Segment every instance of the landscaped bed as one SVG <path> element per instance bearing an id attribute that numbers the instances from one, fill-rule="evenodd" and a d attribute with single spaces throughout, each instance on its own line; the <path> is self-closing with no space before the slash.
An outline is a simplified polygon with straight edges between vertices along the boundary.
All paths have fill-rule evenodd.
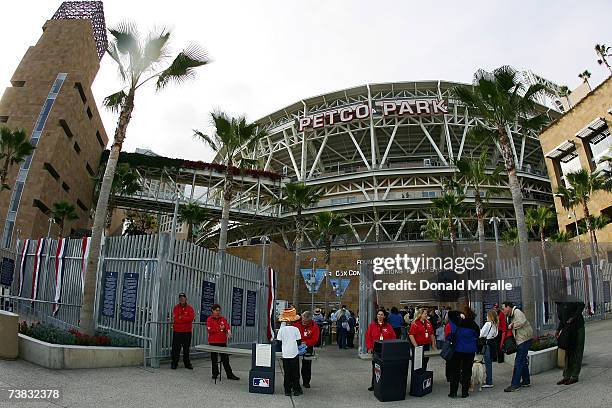
<path id="1" fill-rule="evenodd" d="M 82 333 L 75 329 L 67 330 L 50 325 L 39 323 L 35 323 L 28 325 L 26 321 L 19 324 L 19 333 L 52 344 L 70 345 L 93 346 L 122 347 L 139 347 L 138 343 L 136 339 L 126 336 L 115 334 L 100 332 L 93 336 L 89 336 Z"/>

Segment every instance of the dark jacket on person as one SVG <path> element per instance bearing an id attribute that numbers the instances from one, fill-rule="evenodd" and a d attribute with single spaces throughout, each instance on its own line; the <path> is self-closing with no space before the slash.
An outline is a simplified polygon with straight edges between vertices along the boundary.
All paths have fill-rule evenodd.
<path id="1" fill-rule="evenodd" d="M 557 303 L 557 315 L 559 320 L 558 331 L 568 328 L 575 330 L 577 330 L 584 327 L 585 323 L 582 313 L 585 307 L 585 303 L 581 302 L 561 302 Z M 572 321 L 568 326 L 567 322 L 571 317 Z"/>
<path id="2" fill-rule="evenodd" d="M 465 353 L 476 353 L 477 349 L 477 343 L 480 333 L 479 327 L 473 319 L 469 319 L 467 318 L 463 319 L 457 314 L 449 315 L 449 319 L 455 327 L 451 331 L 456 331 L 457 337 L 455 351 Z"/>

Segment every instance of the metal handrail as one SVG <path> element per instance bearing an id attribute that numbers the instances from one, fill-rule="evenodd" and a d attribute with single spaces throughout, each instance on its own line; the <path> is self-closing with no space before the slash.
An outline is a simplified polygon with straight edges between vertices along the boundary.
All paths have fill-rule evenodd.
<path id="1" fill-rule="evenodd" d="M 52 304 L 61 306 L 80 307 L 83 305 L 72 304 L 52 301 L 42 300 L 29 298 L 10 295 L 4 295 L 0 294 L 0 298 L 6 298 L 10 299 L 23 301 L 36 302 L 46 304 Z"/>

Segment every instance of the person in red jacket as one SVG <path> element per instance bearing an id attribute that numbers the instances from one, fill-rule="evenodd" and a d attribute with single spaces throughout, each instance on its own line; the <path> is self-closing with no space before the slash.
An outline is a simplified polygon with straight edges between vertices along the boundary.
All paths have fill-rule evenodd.
<path id="1" fill-rule="evenodd" d="M 423 346 L 423 351 L 428 351 L 431 349 L 436 350 L 436 344 L 434 330 L 433 326 L 428 319 L 428 310 L 425 308 L 420 308 L 415 314 L 415 316 L 409 330 L 409 339 L 413 347 Z M 423 371 L 427 371 L 428 357 L 423 357 Z"/>
<path id="2" fill-rule="evenodd" d="M 227 341 L 232 335 L 228 322 L 221 314 L 221 308 L 219 304 L 214 304 L 212 307 L 212 315 L 208 317 L 206 324 L 208 335 L 208 341 L 209 345 L 224 347 L 227 347 Z M 233 372 L 229 362 L 229 356 L 221 352 L 221 360 L 228 379 L 233 380 L 239 380 L 239 378 L 233 374 Z M 216 380 L 219 375 L 218 353 L 214 352 L 211 352 L 212 368 L 212 378 Z"/>
<path id="3" fill-rule="evenodd" d="M 374 342 L 378 341 L 396 339 L 396 336 L 392 326 L 387 322 L 385 313 L 382 309 L 377 312 L 376 318 L 368 327 L 365 334 L 366 348 L 368 353 L 373 353 Z M 371 386 L 367 389 L 370 391 L 374 391 L 375 378 L 374 361 L 372 361 L 372 373 Z"/>
<path id="4" fill-rule="evenodd" d="M 190 362 L 190 348 L 192 332 L 192 325 L 195 315 L 194 309 L 187 302 L 187 298 L 185 293 L 179 293 L 179 303 L 173 307 L 173 335 L 171 357 L 172 355 L 171 369 L 177 369 L 181 347 L 183 350 L 183 360 L 185 368 L 194 369 Z"/>
<path id="5" fill-rule="evenodd" d="M 302 343 L 307 345 L 307 349 L 302 361 L 301 373 L 303 385 L 306 388 L 310 388 L 312 360 L 312 356 L 314 355 L 314 347 L 318 342 L 320 331 L 319 327 L 313 320 L 313 314 L 309 311 L 304 311 L 301 316 L 301 321 L 298 321 L 293 325 L 298 328 L 302 337 Z"/>
<path id="6" fill-rule="evenodd" d="M 504 363 L 504 354 L 501 350 L 504 341 L 507 336 L 507 334 L 512 332 L 508 332 L 507 327 L 507 323 L 506 316 L 502 310 L 500 310 L 498 304 L 494 304 L 494 309 L 498 314 L 498 321 L 499 319 L 498 328 L 498 335 L 496 339 L 499 349 L 497 355 L 498 363 Z"/>

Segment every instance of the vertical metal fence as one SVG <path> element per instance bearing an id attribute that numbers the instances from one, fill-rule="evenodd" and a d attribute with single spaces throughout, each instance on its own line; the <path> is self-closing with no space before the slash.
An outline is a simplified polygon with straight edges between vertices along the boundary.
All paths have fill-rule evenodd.
<path id="1" fill-rule="evenodd" d="M 184 292 L 196 313 L 192 345 L 206 343 L 205 316 L 200 309 L 204 282 L 215 284 L 214 301 L 222 306 L 222 312 L 230 322 L 233 308 L 237 318 L 232 328 L 232 344 L 247 344 L 261 339 L 265 331 L 267 314 L 264 299 L 266 292 L 265 273 L 260 266 L 228 254 L 219 254 L 186 241 L 172 240 L 169 234 L 157 235 L 126 236 L 106 238 L 102 247 L 97 275 L 95 312 L 97 329 L 133 336 L 145 349 L 145 361 L 150 358 L 152 366 L 158 366 L 159 359 L 170 356 L 172 337 L 172 309 L 178 301 L 178 293 Z M 24 256 L 23 280 L 20 276 L 22 254 L 25 241 L 18 241 L 16 253 L 6 254 L 15 260 L 14 276 L 9 294 L 4 293 L 0 308 L 21 314 L 22 319 L 45 322 L 64 327 L 78 327 L 82 294 L 82 239 L 66 240 L 63 274 L 61 303 L 55 314 L 56 266 L 58 241 L 53 239 L 31 240 Z M 129 289 L 135 297 L 135 308 L 126 313 L 123 298 Z M 247 298 L 253 299 L 253 293 L 255 298 L 254 319 L 247 320 Z M 37 293 L 33 294 L 35 264 L 38 270 Z M 242 304 L 232 301 L 235 293 L 242 294 Z M 39 241 L 44 243 L 42 251 L 37 251 Z M 114 291 L 114 296 L 108 296 L 109 287 Z M 110 287 L 107 280 L 112 280 Z"/>

